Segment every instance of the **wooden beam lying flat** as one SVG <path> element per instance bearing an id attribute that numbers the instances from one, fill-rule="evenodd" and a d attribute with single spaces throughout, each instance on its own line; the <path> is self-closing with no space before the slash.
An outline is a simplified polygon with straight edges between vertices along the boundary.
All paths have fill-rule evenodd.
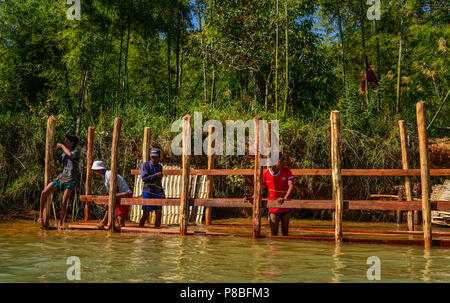
<path id="1" fill-rule="evenodd" d="M 341 169 L 342 176 L 421 176 L 420 169 Z M 215 176 L 238 175 L 246 175 L 250 176 L 254 173 L 253 169 L 210 169 L 212 170 L 204 169 L 194 169 L 190 171 L 190 175 L 208 175 Z M 294 176 L 331 176 L 331 169 L 291 169 Z M 430 169 L 430 176 L 450 176 L 450 169 Z M 163 170 L 163 175 L 181 175 L 181 169 L 172 169 L 170 170 Z M 134 169 L 130 171 L 132 175 L 139 175 L 141 171 Z"/>
<path id="2" fill-rule="evenodd" d="M 376 200 L 344 200 L 344 209 L 353 210 L 421 210 L 422 204 L 416 201 L 398 201 Z M 190 199 L 190 205 L 198 206 L 217 207 L 253 207 L 251 202 L 244 202 L 242 198 L 206 198 L 204 199 Z M 283 208 L 309 209 L 328 209 L 332 210 L 336 208 L 332 200 L 311 200 L 290 199 L 283 204 Z M 134 198 L 121 198 L 120 205 L 179 205 L 179 199 L 144 199 L 139 196 Z M 108 200 L 108 196 L 89 196 L 84 195 L 80 196 L 80 201 L 91 201 L 97 204 L 107 204 Z M 431 210 L 450 211 L 450 201 L 431 201 Z M 279 207 L 280 205 L 276 202 L 270 202 L 263 198 L 262 207 Z"/>

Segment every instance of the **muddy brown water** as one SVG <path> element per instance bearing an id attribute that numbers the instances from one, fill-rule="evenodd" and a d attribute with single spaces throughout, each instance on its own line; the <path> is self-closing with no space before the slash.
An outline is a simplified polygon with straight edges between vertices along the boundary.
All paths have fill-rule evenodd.
<path id="1" fill-rule="evenodd" d="M 37 223 L 27 220 L 15 220 L 13 221 L 0 221 L 0 282 L 71 282 L 66 275 L 71 264 L 67 265 L 67 260 L 71 255 L 80 259 L 81 282 L 251 282 L 377 282 L 368 280 L 367 273 L 372 264 L 367 264 L 368 257 L 375 256 L 380 260 L 380 282 L 450 282 L 450 248 L 434 248 L 428 251 L 419 246 L 403 246 L 347 243 L 337 246 L 332 242 L 294 241 L 265 238 L 256 240 L 238 237 L 223 237 L 133 234 L 119 233 L 113 234 L 103 231 L 82 230 L 42 231 Z M 294 220 L 292 225 L 325 228 L 331 227 L 330 222 L 305 220 Z M 382 230 L 396 230 L 395 224 L 383 223 L 371 226 L 364 223 L 365 227 Z M 218 223 L 242 224 L 249 222 L 244 219 L 222 220 Z M 345 223 L 343 228 L 361 229 L 362 223 Z M 267 229 L 263 229 L 263 234 L 267 234 Z M 252 232 L 241 230 L 239 232 Z"/>

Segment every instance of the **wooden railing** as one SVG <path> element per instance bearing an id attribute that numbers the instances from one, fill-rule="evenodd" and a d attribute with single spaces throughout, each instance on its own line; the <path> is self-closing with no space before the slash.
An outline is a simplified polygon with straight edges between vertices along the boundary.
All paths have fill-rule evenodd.
<path id="1" fill-rule="evenodd" d="M 339 125 L 339 112 L 335 111 L 331 113 L 332 135 L 332 169 L 291 169 L 294 176 L 332 176 L 333 184 L 333 200 L 311 200 L 289 199 L 283 203 L 283 208 L 310 209 L 324 209 L 335 210 L 335 237 L 336 243 L 342 241 L 342 210 L 403 210 L 408 211 L 408 230 L 413 230 L 412 211 L 423 211 L 423 219 L 424 241 L 426 249 L 431 247 L 431 210 L 450 210 L 450 201 L 430 201 L 424 185 L 428 186 L 430 176 L 450 176 L 450 169 L 429 169 L 428 156 L 426 132 L 424 120 L 424 102 L 418 102 L 417 109 L 421 165 L 421 169 L 409 169 L 407 165 L 407 152 L 406 145 L 402 144 L 402 159 L 403 169 L 341 169 L 341 162 L 339 158 L 339 142 L 340 138 Z M 210 207 L 253 207 L 253 237 L 259 237 L 261 224 L 261 208 L 268 207 L 281 207 L 275 202 L 261 199 L 261 179 L 262 169 L 260 164 L 261 156 L 259 131 L 260 117 L 254 118 L 255 128 L 255 169 L 215 169 L 212 155 L 208 156 L 208 169 L 196 169 L 190 170 L 190 157 L 187 153 L 185 148 L 190 142 L 190 115 L 183 117 L 183 132 L 182 136 L 183 148 L 183 169 L 164 170 L 163 175 L 182 175 L 182 194 L 180 199 L 144 199 L 139 197 L 131 198 L 123 198 L 117 203 L 111 192 L 109 197 L 105 196 L 84 195 L 80 197 L 81 201 L 109 204 L 110 211 L 116 203 L 124 205 L 180 205 L 182 210 L 180 229 L 182 235 L 187 234 L 187 216 L 183 216 L 189 205 Z M 405 177 L 405 186 L 409 181 L 410 176 L 421 176 L 422 190 L 422 202 L 412 201 L 356 200 L 343 200 L 342 195 L 342 181 L 341 176 L 400 176 Z M 254 175 L 254 198 L 246 202 L 241 198 L 212 198 L 212 185 L 207 199 L 191 199 L 188 195 L 188 185 L 189 175 L 209 175 L 209 182 L 212 182 L 212 176 L 240 175 L 249 176 Z M 120 127 L 114 129 L 113 140 L 112 160 L 117 161 L 117 150 Z M 147 150 L 149 129 L 146 128 L 144 133 L 143 157 L 147 159 Z M 401 142 L 405 142 L 406 131 L 401 126 L 405 121 L 399 121 Z M 88 155 L 92 155 L 93 141 L 93 134 L 89 133 Z M 206 221 L 208 225 L 211 221 L 211 211 L 208 211 Z M 140 170 L 131 170 L 132 175 L 138 175 Z M 87 203 L 86 215 L 89 211 L 89 203 Z M 91 189 L 90 184 L 86 184 L 86 189 Z M 86 182 L 91 182 L 91 178 L 86 178 Z M 114 230 L 110 224 L 110 231 Z M 408 200 L 412 199 L 409 193 Z M 113 212 L 110 216 L 114 216 Z"/>

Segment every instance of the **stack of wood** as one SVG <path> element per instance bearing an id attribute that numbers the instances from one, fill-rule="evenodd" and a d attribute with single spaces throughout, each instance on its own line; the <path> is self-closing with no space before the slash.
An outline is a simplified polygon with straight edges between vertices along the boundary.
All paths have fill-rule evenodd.
<path id="1" fill-rule="evenodd" d="M 441 185 L 437 185 L 433 186 L 433 191 L 431 196 L 431 200 L 450 201 L 450 180 L 448 179 Z M 440 211 L 432 211 L 432 223 L 435 224 L 446 226 L 450 226 L 450 212 Z"/>

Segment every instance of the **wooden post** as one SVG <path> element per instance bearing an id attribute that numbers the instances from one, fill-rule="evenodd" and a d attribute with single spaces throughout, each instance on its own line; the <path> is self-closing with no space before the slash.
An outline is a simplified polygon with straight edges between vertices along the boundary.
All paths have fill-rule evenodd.
<path id="1" fill-rule="evenodd" d="M 261 195 L 262 181 L 261 153 L 261 148 L 260 139 L 261 141 L 260 132 L 260 126 L 261 116 L 254 117 L 255 146 L 255 157 L 254 180 L 254 194 L 253 207 L 252 226 L 253 224 L 252 237 L 257 239 L 260 235 L 261 225 L 261 205 L 262 199 Z"/>
<path id="2" fill-rule="evenodd" d="M 114 233 L 114 226 L 115 218 L 117 186 L 118 157 L 120 133 L 122 123 L 122 119 L 116 116 L 114 126 L 112 146 L 111 157 L 111 170 L 110 185 L 108 205 L 108 230 Z"/>
<path id="3" fill-rule="evenodd" d="M 267 125 L 267 146 L 269 149 L 270 151 L 271 143 L 271 122 L 268 122 Z M 267 156 L 267 161 L 268 165 L 267 165 L 266 169 L 269 169 L 270 167 L 269 163 L 271 155 L 269 151 L 269 154 Z"/>
<path id="4" fill-rule="evenodd" d="M 343 186 L 341 172 L 341 161 L 339 153 L 340 127 L 339 111 L 333 111 L 330 116 L 331 122 L 331 158 L 332 176 L 333 198 L 335 205 L 334 225 L 335 231 L 335 241 L 338 243 L 342 242 L 342 228 L 343 206 Z"/>
<path id="5" fill-rule="evenodd" d="M 423 222 L 424 242 L 425 249 L 431 248 L 432 244 L 431 212 L 430 201 L 429 202 L 430 186 L 429 161 L 428 147 L 426 127 L 425 108 L 425 101 L 421 101 L 416 104 L 416 109 L 418 128 L 419 145 L 420 155 L 421 177 L 422 203 L 422 218 Z"/>
<path id="6" fill-rule="evenodd" d="M 409 169 L 408 156 L 407 140 L 406 129 L 406 124 L 404 120 L 398 121 L 400 137 L 401 144 L 402 158 L 402 169 Z M 405 191 L 406 201 L 412 201 L 412 196 L 411 179 L 408 175 L 405 178 Z M 413 212 L 408 210 L 407 217 L 407 223 L 409 231 L 413 231 L 414 227 Z"/>
<path id="7" fill-rule="evenodd" d="M 55 128 L 56 120 L 54 116 L 49 116 L 47 123 L 46 135 L 45 156 L 45 161 L 44 184 L 44 189 L 51 182 L 52 178 L 51 173 L 51 169 L 53 161 L 54 151 L 54 142 Z M 47 229 L 49 225 L 50 212 L 51 194 L 47 199 L 46 204 L 45 202 L 43 212 L 42 225 L 43 229 Z"/>
<path id="8" fill-rule="evenodd" d="M 190 124 L 191 116 L 187 114 L 183 119 L 182 124 L 183 128 L 182 135 L 182 188 L 180 200 L 180 235 L 186 235 L 187 233 L 188 218 L 189 202 L 189 192 L 190 170 L 191 132 L 191 128 Z"/>
<path id="9" fill-rule="evenodd" d="M 214 126 L 210 125 L 208 135 L 209 140 L 208 143 L 208 170 L 213 169 L 214 169 L 214 157 L 212 154 L 212 141 L 211 137 L 213 132 L 214 132 Z M 207 184 L 207 188 L 206 197 L 208 198 L 212 198 L 213 196 L 213 177 L 212 175 L 208 175 L 206 183 Z M 210 207 L 206 207 L 205 214 L 205 224 L 207 225 L 211 225 L 212 212 L 212 208 Z"/>
<path id="10" fill-rule="evenodd" d="M 145 127 L 144 129 L 144 133 L 142 151 L 142 159 L 143 163 L 147 162 L 148 160 L 148 151 L 150 136 L 150 129 L 149 127 Z"/>
<path id="11" fill-rule="evenodd" d="M 91 195 L 92 193 L 92 172 L 91 167 L 93 163 L 94 138 L 94 134 L 95 128 L 92 126 L 88 126 L 87 148 L 86 173 L 85 190 L 85 195 Z M 91 201 L 85 203 L 85 209 L 84 220 L 87 221 L 89 220 L 89 214 Z"/>

